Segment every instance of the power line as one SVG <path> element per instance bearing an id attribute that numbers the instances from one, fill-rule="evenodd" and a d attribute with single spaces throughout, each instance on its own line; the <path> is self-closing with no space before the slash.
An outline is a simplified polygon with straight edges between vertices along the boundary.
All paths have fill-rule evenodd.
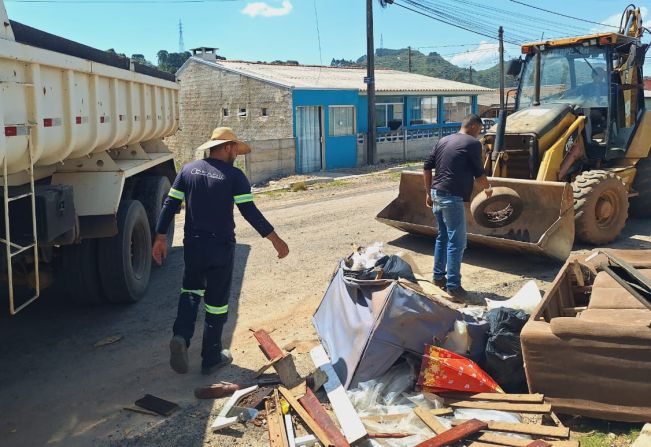
<path id="1" fill-rule="evenodd" d="M 576 17 L 564 14 L 549 10 L 536 6 L 517 0 L 510 0 L 511 2 L 525 6 L 552 14 L 563 17 L 588 23 L 619 29 L 618 26 L 611 25 L 599 22 L 592 21 Z"/>
<path id="2" fill-rule="evenodd" d="M 416 13 L 432 19 L 439 22 L 476 34 L 495 40 L 497 40 L 497 36 L 489 34 L 486 32 L 479 31 L 462 25 L 456 24 L 451 21 L 437 17 L 419 10 L 415 9 L 394 1 L 394 5 L 398 6 L 402 8 Z M 514 41 L 506 40 L 509 44 L 510 43 L 514 45 L 519 45 L 519 43 Z"/>

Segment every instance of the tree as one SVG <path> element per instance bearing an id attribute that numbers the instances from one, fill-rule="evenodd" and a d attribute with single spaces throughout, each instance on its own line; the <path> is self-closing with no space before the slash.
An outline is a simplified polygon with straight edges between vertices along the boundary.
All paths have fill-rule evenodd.
<path id="1" fill-rule="evenodd" d="M 174 73 L 191 57 L 191 53 L 187 51 L 180 53 L 171 53 L 164 50 L 160 50 L 157 54 L 158 60 L 158 69 L 164 71 L 175 74 Z"/>
<path id="2" fill-rule="evenodd" d="M 150 62 L 146 60 L 144 55 L 140 54 L 132 54 L 131 58 L 133 61 L 146 66 L 154 67 L 154 65 Z"/>

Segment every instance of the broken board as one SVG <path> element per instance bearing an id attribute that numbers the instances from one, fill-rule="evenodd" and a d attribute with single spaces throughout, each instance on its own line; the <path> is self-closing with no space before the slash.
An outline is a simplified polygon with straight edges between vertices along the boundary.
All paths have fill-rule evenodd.
<path id="1" fill-rule="evenodd" d="M 414 412 L 435 434 L 440 434 L 448 430 L 447 428 L 437 420 L 436 416 L 431 413 L 429 409 L 422 407 L 414 407 Z"/>
<path id="2" fill-rule="evenodd" d="M 309 352 L 316 367 L 321 369 L 327 376 L 327 382 L 323 385 L 333 410 L 345 437 L 349 443 L 353 443 L 366 437 L 368 433 L 348 397 L 335 371 L 327 354 L 322 345 L 318 345 Z"/>
<path id="3" fill-rule="evenodd" d="M 570 434 L 569 428 L 565 427 L 558 427 L 546 426 L 538 424 L 512 423 L 488 421 L 488 429 L 494 431 L 524 434 L 562 438 L 568 438 Z M 452 421 L 453 426 L 463 423 L 464 421 L 456 419 Z"/>
<path id="4" fill-rule="evenodd" d="M 265 405 L 267 421 L 267 425 L 270 447 L 289 447 L 289 443 L 281 409 L 277 390 L 275 390 L 272 398 L 265 400 Z"/>
<path id="5" fill-rule="evenodd" d="M 212 430 L 215 431 L 228 427 L 236 423 L 238 420 L 238 416 L 228 417 L 229 411 L 244 397 L 258 389 L 257 384 L 251 387 L 236 391 L 229 399 L 224 406 L 211 426 Z"/>
<path id="6" fill-rule="evenodd" d="M 443 432 L 432 438 L 417 445 L 417 447 L 441 447 L 453 444 L 456 442 L 460 441 L 471 435 L 487 428 L 487 423 L 476 419 L 471 419 L 457 426 Z"/>
<path id="7" fill-rule="evenodd" d="M 469 401 L 461 401 L 449 403 L 450 406 L 454 408 L 479 409 L 490 410 L 506 411 L 520 413 L 532 413 L 545 414 L 551 412 L 551 404 L 536 404 L 522 403 L 500 402 L 480 402 L 467 400 Z"/>
<path id="8" fill-rule="evenodd" d="M 312 418 L 293 395 L 288 389 L 281 386 L 279 389 L 280 392 L 289 404 L 298 415 L 324 446 L 330 446 L 334 445 L 330 440 L 328 436 L 321 426 Z"/>

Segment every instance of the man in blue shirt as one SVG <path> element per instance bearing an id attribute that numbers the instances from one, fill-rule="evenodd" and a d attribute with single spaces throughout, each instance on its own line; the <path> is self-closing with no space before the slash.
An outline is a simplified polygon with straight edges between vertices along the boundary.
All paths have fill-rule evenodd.
<path id="1" fill-rule="evenodd" d="M 261 235 L 272 243 L 281 259 L 289 254 L 288 246 L 276 233 L 271 225 L 254 204 L 250 184 L 242 171 L 233 166 L 237 156 L 249 153 L 250 147 L 238 139 L 230 128 L 217 128 L 213 132 L 210 140 L 196 150 L 202 153 L 207 152 L 207 158 L 186 164 L 178 175 L 166 199 L 156 226 L 156 234 L 152 254 L 159 266 L 167 255 L 166 233 L 171 221 L 180 210 L 182 202 L 186 202 L 184 234 L 184 254 L 185 268 L 177 315 L 170 344 L 170 366 L 178 373 L 187 373 L 189 366 L 187 350 L 193 335 L 199 305 L 203 297 L 205 310 L 205 320 L 202 349 L 202 374 L 211 374 L 217 369 L 232 362 L 232 357 L 228 349 L 222 349 L 222 331 L 228 315 L 228 306 L 234 263 L 235 236 L 234 205 L 237 205 L 242 215 Z"/>
<path id="2" fill-rule="evenodd" d="M 470 114 L 464 120 L 458 133 L 441 138 L 437 143 L 424 163 L 424 180 L 426 192 L 426 205 L 433 209 L 437 221 L 438 231 L 434 254 L 434 283 L 443 288 L 453 297 L 464 297 L 465 291 L 461 285 L 461 263 L 467 240 L 465 209 L 464 203 L 470 200 L 475 181 L 490 196 L 492 192 L 483 168 L 481 143 L 477 139 L 481 132 L 483 125 L 480 116 Z"/>

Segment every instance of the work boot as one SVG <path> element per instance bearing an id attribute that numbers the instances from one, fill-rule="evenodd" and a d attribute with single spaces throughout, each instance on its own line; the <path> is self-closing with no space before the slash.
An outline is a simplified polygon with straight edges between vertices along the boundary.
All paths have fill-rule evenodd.
<path id="1" fill-rule="evenodd" d="M 210 375 L 223 367 L 228 365 L 232 363 L 233 359 L 232 355 L 228 349 L 225 349 L 220 352 L 220 361 L 211 365 L 202 364 L 201 371 L 201 375 Z"/>
<path id="2" fill-rule="evenodd" d="M 440 278 L 442 279 L 434 279 L 433 284 L 443 290 L 446 290 L 447 278 L 445 277 Z"/>
<path id="3" fill-rule="evenodd" d="M 458 300 L 463 299 L 468 297 L 468 292 L 461 286 L 454 289 L 451 289 L 447 288 L 446 291 L 450 296 Z"/>
<path id="4" fill-rule="evenodd" d="M 189 368 L 188 353 L 188 347 L 185 338 L 179 335 L 172 336 L 170 343 L 170 365 L 173 370 L 179 374 L 183 374 L 187 373 Z"/>

